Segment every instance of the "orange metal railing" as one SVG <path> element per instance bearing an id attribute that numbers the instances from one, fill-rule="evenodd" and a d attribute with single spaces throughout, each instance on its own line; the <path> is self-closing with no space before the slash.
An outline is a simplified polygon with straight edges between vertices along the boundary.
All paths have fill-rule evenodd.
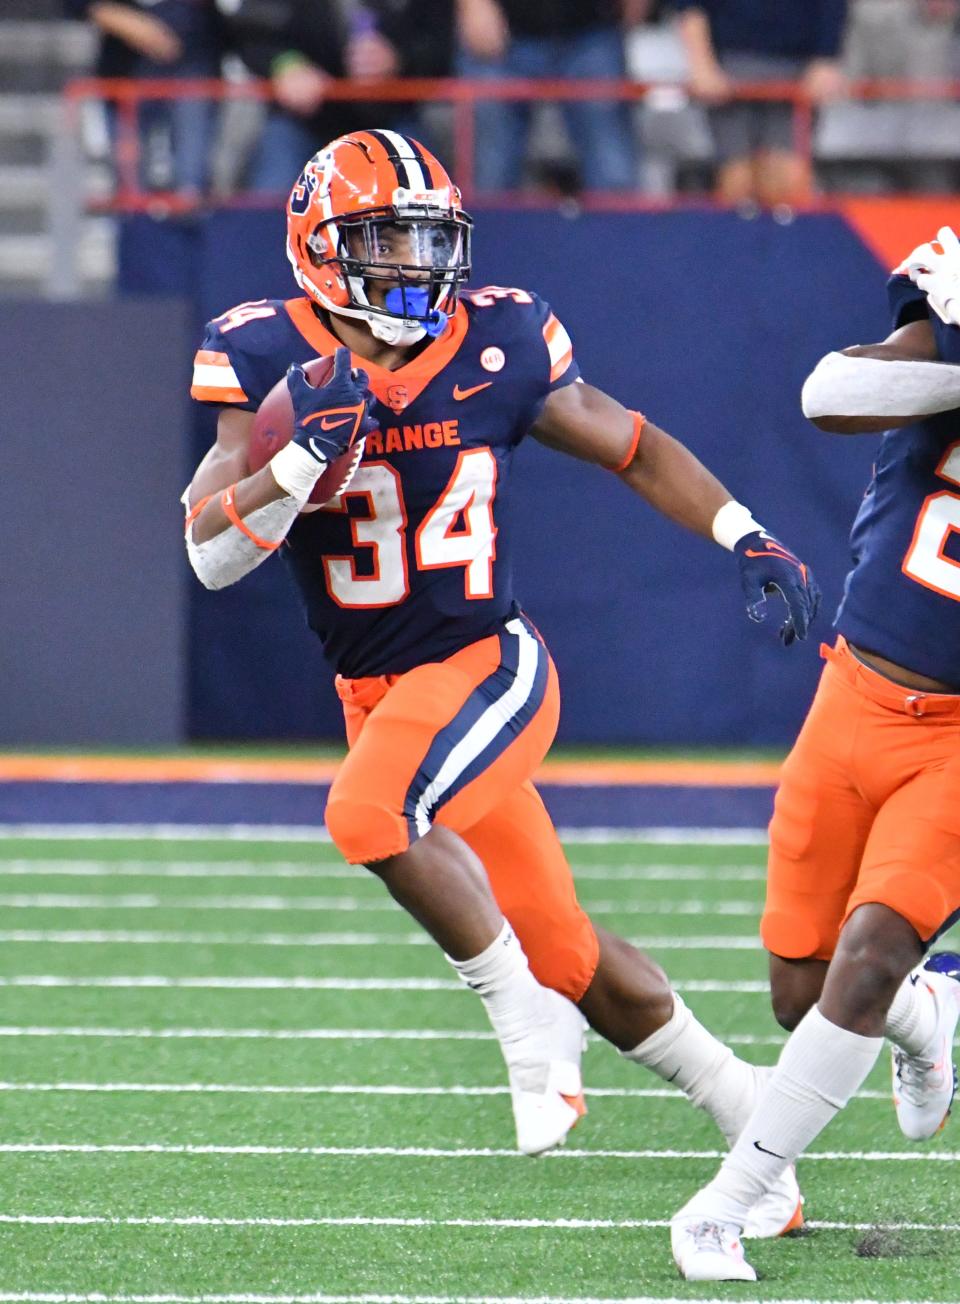
<path id="1" fill-rule="evenodd" d="M 476 105 L 486 101 L 544 101 L 621 100 L 633 103 L 645 101 L 651 93 L 672 89 L 685 95 L 685 86 L 610 79 L 505 79 L 495 82 L 448 78 L 372 81 L 332 80 L 325 94 L 328 100 L 363 102 L 430 102 L 450 105 L 453 117 L 453 174 L 471 204 L 521 207 L 542 205 L 543 197 L 484 192 L 479 197 L 473 184 L 473 170 Z M 180 98 L 271 101 L 271 83 L 257 79 L 241 83 L 212 79 L 169 79 L 145 81 L 124 79 L 82 78 L 71 81 L 64 90 L 68 130 L 76 131 L 80 104 L 92 100 L 112 102 L 118 112 L 115 158 L 118 182 L 115 195 L 100 208 L 130 212 L 150 210 L 163 203 L 167 211 L 196 208 L 196 201 L 170 193 L 142 190 L 138 177 L 139 151 L 138 116 L 142 102 Z M 738 83 L 735 100 L 789 102 L 793 107 L 796 152 L 812 166 L 815 106 L 798 82 L 767 82 Z M 853 101 L 960 101 L 960 81 L 877 80 L 850 83 L 847 97 Z M 664 206 L 639 195 L 584 195 L 584 206 L 616 209 Z M 262 206 L 275 203 L 274 197 L 241 194 L 226 201 L 235 206 Z"/>

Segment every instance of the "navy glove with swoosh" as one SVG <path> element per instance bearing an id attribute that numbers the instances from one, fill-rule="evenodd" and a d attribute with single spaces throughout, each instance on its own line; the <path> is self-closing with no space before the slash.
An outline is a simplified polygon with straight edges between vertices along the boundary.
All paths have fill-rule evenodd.
<path id="1" fill-rule="evenodd" d="M 359 439 L 377 428 L 377 422 L 369 415 L 368 406 L 371 399 L 368 374 L 361 369 L 351 370 L 351 355 L 349 349 L 342 347 L 336 350 L 332 375 L 323 385 L 311 386 L 301 365 L 292 365 L 285 374 L 294 414 L 294 430 L 292 440 L 323 465 L 331 464 Z"/>
<path id="2" fill-rule="evenodd" d="M 819 606 L 821 595 L 820 590 L 809 568 L 781 543 L 764 531 L 754 531 L 741 538 L 734 547 L 740 570 L 741 583 L 747 603 L 747 615 L 755 622 L 765 621 L 767 614 L 767 595 L 778 591 L 786 604 L 788 616 L 778 633 L 785 646 L 805 637 Z"/>

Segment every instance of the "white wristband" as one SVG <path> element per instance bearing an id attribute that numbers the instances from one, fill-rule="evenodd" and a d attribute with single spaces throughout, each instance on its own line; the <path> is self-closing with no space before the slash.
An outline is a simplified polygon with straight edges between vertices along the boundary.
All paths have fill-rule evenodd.
<path id="1" fill-rule="evenodd" d="M 286 445 L 275 454 L 268 464 L 274 479 L 279 486 L 302 507 L 307 501 L 318 479 L 326 468 L 326 463 L 320 461 L 298 445 L 291 442 Z"/>
<path id="2" fill-rule="evenodd" d="M 712 533 L 716 542 L 731 552 L 739 540 L 748 534 L 760 531 L 764 528 L 755 520 L 747 507 L 734 500 L 730 500 L 719 509 L 712 522 Z"/>

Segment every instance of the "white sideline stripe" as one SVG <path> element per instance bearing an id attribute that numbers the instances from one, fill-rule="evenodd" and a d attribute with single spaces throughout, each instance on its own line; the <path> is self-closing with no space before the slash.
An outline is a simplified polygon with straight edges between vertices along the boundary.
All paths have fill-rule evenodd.
<path id="1" fill-rule="evenodd" d="M 128 824 L 62 823 L 0 823 L 0 837 L 45 840 L 143 840 L 176 841 L 331 842 L 329 835 L 323 825 L 134 823 Z M 766 845 L 766 830 L 756 827 L 722 828 L 704 827 L 700 828 L 652 827 L 640 829 L 632 825 L 623 827 L 558 828 L 557 832 L 563 841 L 575 844 L 606 844 L 751 845 Z"/>
<path id="2" fill-rule="evenodd" d="M 619 1297 L 553 1296 L 495 1296 L 380 1294 L 267 1294 L 261 1293 L 184 1295 L 168 1293 L 147 1295 L 128 1294 L 29 1292 L 0 1292 L 1 1304 L 717 1304 L 717 1296 L 656 1297 L 644 1296 Z M 923 1301 L 912 1298 L 892 1301 L 831 1299 L 830 1304 L 958 1304 L 957 1300 Z M 823 1304 L 817 1299 L 778 1299 L 772 1304 Z M 763 1300 L 738 1295 L 737 1304 L 764 1304 Z M 824 1224 L 809 1223 L 814 1227 Z"/>
<path id="3" fill-rule="evenodd" d="M 395 991 L 445 991 L 468 994 L 469 989 L 457 979 L 399 978 L 224 977 L 113 976 L 93 977 L 79 977 L 52 975 L 0 976 L 0 988 L 154 989 L 215 990 L 366 991 L 386 992 Z"/>
<path id="4" fill-rule="evenodd" d="M 249 1157 L 307 1156 L 314 1157 L 470 1159 L 477 1158 L 522 1158 L 516 1149 L 455 1147 L 375 1147 L 258 1145 L 139 1143 L 0 1143 L 0 1154 L 127 1154 L 192 1156 L 211 1155 Z M 629 1149 L 584 1149 L 560 1148 L 541 1157 L 546 1159 L 699 1160 L 723 1160 L 727 1150 Z M 823 1151 L 805 1152 L 804 1163 L 819 1161 L 894 1162 L 960 1162 L 960 1152 L 922 1151 Z"/>
<path id="5" fill-rule="evenodd" d="M 8 1025 L 0 1027 L 0 1037 L 51 1037 L 158 1039 L 204 1039 L 329 1040 L 468 1041 L 495 1041 L 495 1034 L 491 1031 L 412 1029 L 344 1029 L 334 1028 L 280 1029 L 195 1027 L 139 1028 L 127 1027 Z M 723 1038 L 728 1045 L 763 1045 L 780 1046 L 786 1041 L 783 1035 L 757 1036 L 746 1034 L 733 1034 Z"/>
<path id="6" fill-rule="evenodd" d="M 388 897 L 378 900 L 363 900 L 354 897 L 254 896 L 167 897 L 155 894 L 81 894 L 42 893 L 38 894 L 0 894 L 0 908 L 15 909 L 98 910 L 176 910 L 182 913 L 205 910 L 262 912 L 347 912 L 400 915 L 402 909 Z M 693 899 L 677 901 L 584 901 L 584 906 L 591 914 L 617 914 L 719 916 L 760 916 L 760 904 L 755 901 L 728 900 L 715 902 Z"/>
<path id="7" fill-rule="evenodd" d="M 407 978 L 272 977 L 268 976 L 240 977 L 172 977 L 155 975 L 78 977 L 55 975 L 14 975 L 0 978 L 0 988 L 154 989 L 219 990 L 411 991 L 454 992 L 467 994 L 469 989 L 457 979 Z M 672 984 L 680 992 L 768 995 L 769 983 L 763 980 L 690 980 Z"/>
<path id="8" fill-rule="evenodd" d="M 139 860 L 98 861 L 67 859 L 4 859 L 0 856 L 0 877 L 184 878 L 289 879 L 372 881 L 368 872 L 356 866 L 328 863 L 315 866 L 293 862 L 211 861 L 161 861 Z M 721 864 L 715 866 L 656 864 L 581 865 L 574 862 L 571 867 L 577 880 L 604 882 L 711 882 L 764 882 L 765 874 L 763 867 Z"/>
<path id="9" fill-rule="evenodd" d="M 270 1085 L 210 1083 L 58 1082 L 48 1083 L 0 1082 L 0 1092 L 51 1093 L 80 1093 L 231 1094 L 310 1096 L 314 1095 L 375 1096 L 499 1097 L 509 1095 L 509 1088 L 505 1086 L 437 1086 L 328 1084 L 324 1085 Z M 667 1099 L 685 1103 L 687 1098 L 681 1091 L 665 1088 L 588 1088 L 584 1090 L 587 1097 L 626 1099 Z M 887 1105 L 890 1101 L 890 1091 L 861 1090 L 854 1099 L 882 1100 Z"/>
<path id="10" fill-rule="evenodd" d="M 0 1225 L 24 1225 L 51 1226 L 67 1225 L 221 1227 L 321 1227 L 325 1226 L 388 1227 L 472 1227 L 496 1229 L 597 1230 L 622 1229 L 666 1229 L 671 1225 L 666 1219 L 548 1219 L 526 1218 L 478 1219 L 438 1219 L 366 1216 L 332 1217 L 217 1217 L 200 1215 L 192 1216 L 22 1215 L 0 1214 Z M 937 1224 L 906 1222 L 882 1224 L 807 1220 L 806 1227 L 823 1230 L 921 1231 L 952 1233 L 960 1231 L 960 1224 Z M 75 1298 L 102 1299 L 127 1297 L 84 1296 Z M 0 1293 L 0 1300 L 11 1299 L 10 1295 Z M 771 1304 L 789 1304 L 778 1300 Z"/>
<path id="11" fill-rule="evenodd" d="M 0 931 L 0 943 L 46 943 L 92 945 L 213 945 L 290 947 L 387 946 L 434 946 L 432 939 L 424 933 L 383 933 L 361 932 L 323 933 L 274 933 L 202 932 L 151 930 L 61 930 L 16 929 Z M 636 937 L 627 940 L 641 949 L 660 950 L 761 950 L 759 939 L 754 935 L 684 937 Z"/>
<path id="12" fill-rule="evenodd" d="M 291 934 L 285 933 L 199 932 L 155 930 L 66 930 L 15 929 L 0 931 L 0 943 L 40 943 L 108 945 L 113 944 L 142 945 L 160 944 L 270 946 L 288 947 L 309 946 L 416 946 L 433 945 L 432 940 L 424 933 L 383 933 L 359 932 Z"/>

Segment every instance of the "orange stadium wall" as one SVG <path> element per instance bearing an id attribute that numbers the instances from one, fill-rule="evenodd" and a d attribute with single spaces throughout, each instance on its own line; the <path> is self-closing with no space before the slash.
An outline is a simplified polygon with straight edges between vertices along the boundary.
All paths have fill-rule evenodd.
<path id="1" fill-rule="evenodd" d="M 760 517 L 811 560 L 826 593 L 819 627 L 805 646 L 784 652 L 771 630 L 752 627 L 743 613 L 735 567 L 729 555 L 660 519 L 607 474 L 529 445 L 518 455 L 513 503 L 517 589 L 555 654 L 564 690 L 563 740 L 585 742 L 783 745 L 796 733 L 820 670 L 816 644 L 828 636 L 848 563 L 847 532 L 869 474 L 876 441 L 825 437 L 803 420 L 797 400 L 803 377 L 824 351 L 886 334 L 884 221 L 873 225 L 869 247 L 853 222 L 838 214 L 804 215 L 787 227 L 707 210 L 567 217 L 552 213 L 478 214 L 474 282 L 533 287 L 548 299 L 571 333 L 583 375 L 683 438 Z M 308 738 L 339 733 L 338 709 L 326 668 L 279 563 L 273 562 L 232 590 L 210 595 L 191 582 L 179 550 L 176 500 L 184 454 L 170 416 L 188 384 L 187 368 L 171 365 L 197 345 L 204 320 L 243 300 L 293 294 L 278 215 L 231 211 L 188 225 L 137 218 L 123 224 L 120 277 L 125 296 L 182 295 L 186 316 L 158 315 L 150 341 L 133 356 L 122 332 L 100 334 L 117 356 L 91 358 L 91 366 L 118 367 L 138 391 L 136 419 L 92 400 L 125 449 L 166 449 L 146 511 L 155 538 L 154 571 L 163 567 L 170 619 L 180 594 L 188 640 L 185 733 L 198 738 Z M 46 376 L 45 419 L 58 421 L 56 466 L 85 478 L 84 503 L 97 501 L 86 479 L 103 474 L 87 457 L 73 458 L 76 442 L 61 422 L 73 394 L 54 371 Z M 135 524 L 100 513 L 95 525 L 120 548 Z M 196 415 L 190 456 L 198 459 L 212 437 L 210 413 Z M 164 388 L 157 385 L 156 352 L 162 336 L 168 362 Z M 54 547 L 57 524 L 43 520 L 42 529 Z M 48 615 L 57 630 L 54 583 Z M 89 691 L 109 694 L 104 675 Z"/>

